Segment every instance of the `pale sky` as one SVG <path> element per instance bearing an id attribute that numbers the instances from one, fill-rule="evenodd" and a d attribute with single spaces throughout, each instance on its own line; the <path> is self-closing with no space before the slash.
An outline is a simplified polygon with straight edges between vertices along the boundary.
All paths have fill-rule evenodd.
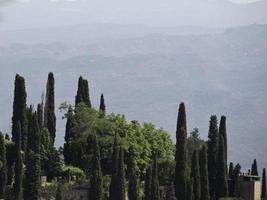
<path id="1" fill-rule="evenodd" d="M 14 2 L 1 7 L 1 19 L 0 29 L 22 29 L 37 28 L 51 26 L 59 26 L 81 24 L 111 23 L 128 24 L 143 24 L 161 26 L 183 26 L 188 25 L 192 26 L 215 27 L 219 27 L 243 25 L 258 23 L 267 23 L 267 0 L 255 1 L 257 0 L 166 0 L 91 0 L 14 0 Z M 0 3 L 7 2 L 7 0 L 0 0 Z"/>

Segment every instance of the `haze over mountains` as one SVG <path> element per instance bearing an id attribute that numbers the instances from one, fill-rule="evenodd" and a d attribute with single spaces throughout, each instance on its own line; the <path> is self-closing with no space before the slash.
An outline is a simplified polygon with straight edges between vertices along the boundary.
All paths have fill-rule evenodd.
<path id="1" fill-rule="evenodd" d="M 135 119 L 152 122 L 169 131 L 174 137 L 178 102 L 185 101 L 187 106 L 190 131 L 195 127 L 199 128 L 203 138 L 207 138 L 209 116 L 213 114 L 224 115 L 228 116 L 228 125 L 230 160 L 239 161 L 246 167 L 250 167 L 250 161 L 254 158 L 264 158 L 266 150 L 267 114 L 266 97 L 267 89 L 266 80 L 267 74 L 266 61 L 267 43 L 267 25 L 254 25 L 231 28 L 226 30 L 218 29 L 207 29 L 195 27 L 166 28 L 135 25 L 113 25 L 76 26 L 73 41 L 68 33 L 70 28 L 40 29 L 28 30 L 22 34 L 20 30 L 3 34 L 5 39 L 1 38 L 0 64 L 2 71 L 0 75 L 0 106 L 0 112 L 7 115 L 1 115 L 1 129 L 9 133 L 10 129 L 6 124 L 10 124 L 13 95 L 13 80 L 16 73 L 20 73 L 27 79 L 28 103 L 40 103 L 41 91 L 44 91 L 47 73 L 53 70 L 56 78 L 56 101 L 58 107 L 63 100 L 73 104 L 77 86 L 78 75 L 82 75 L 90 80 L 91 97 L 94 106 L 98 109 L 100 94 L 104 91 L 108 112 L 123 113 L 130 120 Z M 65 122 L 61 120 L 62 113 L 58 113 L 58 126 L 57 145 L 63 144 Z M 39 40 L 30 40 L 32 33 L 40 35 Z M 99 32 L 91 37 L 87 33 L 89 29 Z M 141 31 L 133 32 L 137 27 L 142 27 Z"/>

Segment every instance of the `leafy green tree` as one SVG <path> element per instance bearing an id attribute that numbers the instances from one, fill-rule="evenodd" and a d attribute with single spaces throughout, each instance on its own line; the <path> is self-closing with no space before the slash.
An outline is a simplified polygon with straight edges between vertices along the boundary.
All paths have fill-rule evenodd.
<path id="1" fill-rule="evenodd" d="M 23 163 L 21 151 L 21 139 L 18 139 L 15 143 L 15 172 L 13 189 L 14 197 L 15 200 L 19 200 L 22 199 L 22 190 L 23 172 Z M 20 122 L 18 122 L 15 130 L 16 134 L 19 138 L 21 138 L 21 128 Z"/>
<path id="2" fill-rule="evenodd" d="M 227 137 L 226 122 L 226 118 L 225 116 L 221 116 L 220 124 L 219 129 L 219 135 L 222 135 L 224 139 L 225 155 L 225 159 L 227 164 Z"/>
<path id="3" fill-rule="evenodd" d="M 98 143 L 97 136 L 94 136 L 93 144 L 94 150 L 92 162 L 92 176 L 90 179 L 90 186 L 89 199 L 100 200 L 102 200 L 103 196 L 103 180 L 101 168 L 100 161 L 100 152 Z"/>
<path id="4" fill-rule="evenodd" d="M 151 188 L 151 200 L 160 200 L 159 184 L 158 175 L 158 161 L 157 154 L 155 151 L 153 158 L 154 156 L 153 161 L 152 175 Z"/>
<path id="5" fill-rule="evenodd" d="M 254 159 L 251 169 L 251 175 L 258 176 L 258 172 L 257 161 L 258 160 Z"/>
<path id="6" fill-rule="evenodd" d="M 220 135 L 219 144 L 218 154 L 217 161 L 217 166 L 216 187 L 216 197 L 218 198 L 227 197 L 228 195 L 228 189 L 227 170 L 227 164 L 225 160 L 225 153 L 224 140 L 223 135 Z"/>
<path id="7" fill-rule="evenodd" d="M 101 93 L 100 104 L 99 110 L 104 114 L 105 114 L 106 110 L 105 100 L 104 99 L 104 95 L 102 94 Z"/>
<path id="8" fill-rule="evenodd" d="M 46 98 L 44 110 L 44 125 L 48 130 L 50 134 L 52 143 L 54 144 L 55 139 L 56 135 L 56 124 L 55 105 L 55 95 L 54 86 L 55 82 L 53 73 L 49 72 L 48 77 L 46 89 Z"/>
<path id="9" fill-rule="evenodd" d="M 125 200 L 126 198 L 125 180 L 125 176 L 124 159 L 124 151 L 121 147 L 120 149 L 119 158 L 118 166 L 117 179 L 117 183 L 116 190 L 115 190 L 117 194 L 117 200 Z"/>
<path id="10" fill-rule="evenodd" d="M 128 194 L 129 200 L 137 200 L 139 199 L 138 190 L 138 179 L 136 165 L 134 159 L 134 151 L 132 147 L 131 148 L 130 146 L 129 151 L 130 156 L 129 154 L 130 159 L 128 167 L 129 171 L 129 176 L 128 181 L 129 179 Z"/>
<path id="11" fill-rule="evenodd" d="M 213 200 L 215 199 L 216 189 L 216 173 L 217 175 L 216 167 L 213 167 L 217 165 L 218 144 L 219 137 L 218 128 L 218 122 L 217 117 L 216 115 L 212 115 L 210 118 L 210 123 L 209 128 L 208 139 L 209 137 L 207 144 L 208 144 L 208 148 L 207 152 L 208 160 L 209 183 L 210 189 L 210 196 L 211 200 Z"/>
<path id="12" fill-rule="evenodd" d="M 191 177 L 193 188 L 194 199 L 196 200 L 200 200 L 201 190 L 200 179 L 200 175 L 199 158 L 198 154 L 199 155 L 198 151 L 195 150 L 192 157 L 191 172 Z"/>
<path id="13" fill-rule="evenodd" d="M 262 175 L 262 183 L 261 198 L 262 200 L 266 200 L 266 171 L 264 167 Z"/>
<path id="14" fill-rule="evenodd" d="M 203 146 L 200 152 L 200 167 L 201 185 L 201 200 L 210 200 L 209 186 L 208 169 L 207 150 L 206 145 L 203 145 Z"/>
<path id="15" fill-rule="evenodd" d="M 146 171 L 145 182 L 145 200 L 152 200 L 151 198 L 152 188 L 151 190 L 152 182 L 152 165 L 149 165 Z"/>
<path id="16" fill-rule="evenodd" d="M 177 124 L 176 135 L 176 146 L 175 159 L 176 163 L 175 172 L 175 182 L 176 198 L 179 199 L 186 199 L 186 188 L 187 182 L 186 184 L 187 178 L 187 146 L 186 142 L 187 138 L 187 130 L 186 115 L 185 104 L 181 103 L 179 107 L 178 114 Z"/>
<path id="17" fill-rule="evenodd" d="M 18 138 L 15 132 L 16 128 L 16 125 L 19 121 L 21 124 L 21 141 L 22 149 L 25 151 L 27 140 L 27 125 L 26 106 L 27 96 L 25 86 L 25 82 L 24 78 L 17 74 L 15 78 L 14 101 L 13 104 L 12 129 L 12 141 L 14 142 L 18 140 Z"/>
<path id="18" fill-rule="evenodd" d="M 6 149 L 5 144 L 4 137 L 2 133 L 0 133 L 0 161 L 1 165 L 0 170 L 0 199 L 3 199 L 5 194 L 5 192 L 7 181 L 7 177 L 6 160 Z"/>
<path id="19" fill-rule="evenodd" d="M 91 104 L 89 92 L 89 88 L 88 81 L 81 76 L 80 75 L 78 82 L 78 87 L 77 94 L 75 99 L 75 103 L 76 107 L 79 103 L 84 103 L 86 105 L 90 108 L 91 108 Z"/>

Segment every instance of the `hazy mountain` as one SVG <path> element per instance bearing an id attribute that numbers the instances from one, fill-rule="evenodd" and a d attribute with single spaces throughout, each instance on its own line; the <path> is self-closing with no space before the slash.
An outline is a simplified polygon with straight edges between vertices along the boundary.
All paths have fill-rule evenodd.
<path id="1" fill-rule="evenodd" d="M 20 73 L 26 77 L 29 103 L 39 103 L 41 94 L 44 89 L 48 71 L 54 71 L 56 78 L 56 87 L 57 107 L 65 100 L 73 104 L 77 85 L 78 76 L 82 74 L 90 80 L 91 95 L 94 107 L 98 107 L 100 95 L 104 91 L 108 112 L 123 113 L 129 120 L 134 119 L 153 122 L 167 130 L 173 135 L 175 131 L 178 105 L 181 101 L 186 102 L 190 129 L 199 126 L 202 137 L 206 139 L 210 114 L 226 115 L 228 120 L 229 147 L 231 152 L 230 159 L 236 162 L 240 161 L 245 167 L 249 167 L 254 157 L 267 167 L 267 163 L 264 159 L 266 150 L 267 114 L 266 97 L 267 89 L 266 80 L 267 74 L 266 61 L 267 45 L 267 25 L 254 25 L 230 28 L 225 31 L 219 30 L 188 27 L 166 28 L 150 27 L 138 25 L 109 25 L 110 32 L 105 32 L 106 28 L 102 25 L 96 25 L 102 29 L 92 33 L 93 37 L 83 37 L 90 27 L 84 27 L 83 33 L 77 32 L 73 34 L 74 38 L 71 42 L 71 35 L 63 34 L 64 29 L 54 34 L 50 29 L 44 30 L 39 40 L 30 40 L 30 36 L 40 30 L 27 30 L 24 35 L 19 32 L 13 31 L 10 35 L 4 34 L 8 40 L 0 44 L 0 64 L 2 71 L 0 75 L 0 113 L 6 113 L 1 115 L 0 128 L 5 131 L 9 131 L 12 107 L 13 89 L 13 84 L 15 73 Z M 58 113 L 58 122 L 57 144 L 62 144 L 64 133 L 64 123 L 61 119 L 62 114 Z M 142 27 L 140 31 L 133 32 L 137 26 Z M 21 34 L 21 40 L 11 40 Z M 66 28 L 65 33 L 70 29 Z M 50 34 L 52 39 L 48 39 Z M 179 30 L 187 30 L 183 32 Z"/>

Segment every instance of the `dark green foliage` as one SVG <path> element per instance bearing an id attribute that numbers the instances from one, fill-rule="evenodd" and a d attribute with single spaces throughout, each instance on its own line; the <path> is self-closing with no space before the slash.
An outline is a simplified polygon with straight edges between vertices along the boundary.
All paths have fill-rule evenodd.
<path id="1" fill-rule="evenodd" d="M 116 192 L 117 178 L 118 170 L 119 154 L 118 138 L 117 134 L 115 134 L 113 147 L 112 160 L 112 175 L 110 187 L 110 200 L 116 200 Z"/>
<path id="2" fill-rule="evenodd" d="M 15 81 L 14 98 L 13 107 L 12 126 L 12 141 L 14 142 L 18 140 L 18 138 L 15 133 L 16 125 L 19 121 L 21 124 L 21 141 L 22 149 L 25 150 L 27 141 L 27 125 L 26 106 L 26 102 L 27 96 L 25 86 L 25 82 L 24 78 L 18 75 L 16 75 Z"/>
<path id="3" fill-rule="evenodd" d="M 208 172 L 207 155 L 207 150 L 206 145 L 204 145 L 201 150 L 200 153 L 200 167 L 201 185 L 201 200 L 208 200 L 210 199 L 209 186 Z"/>
<path id="4" fill-rule="evenodd" d="M 190 180 L 191 179 L 187 180 L 187 182 L 186 189 L 187 187 L 186 194 L 186 200 L 194 200 L 195 198 L 194 199 L 193 185 L 192 181 Z"/>
<path id="5" fill-rule="evenodd" d="M 56 200 L 64 200 L 63 190 L 62 183 L 58 183 L 56 195 Z"/>
<path id="6" fill-rule="evenodd" d="M 55 82 L 53 73 L 50 72 L 48 76 L 47 84 L 46 89 L 46 98 L 44 112 L 44 125 L 48 130 L 50 134 L 52 143 L 54 143 L 56 135 L 56 124 L 55 105 L 55 97 L 54 86 Z"/>
<path id="7" fill-rule="evenodd" d="M 37 112 L 30 114 L 29 121 L 29 125 L 28 142 L 27 147 L 26 158 L 25 162 L 26 166 L 24 184 L 24 192 L 23 190 L 24 199 L 31 200 L 38 200 L 40 196 L 40 173 L 41 169 L 40 164 L 41 166 L 40 159 L 40 134 L 38 124 Z"/>
<path id="8" fill-rule="evenodd" d="M 3 199 L 4 197 L 7 181 L 7 176 L 6 159 L 6 150 L 4 138 L 3 134 L 0 131 L 0 165 L 1 163 L 0 172 L 0 199 Z"/>
<path id="9" fill-rule="evenodd" d="M 187 170 L 186 172 L 187 165 L 187 161 L 186 143 L 186 132 L 184 128 L 181 128 L 179 132 L 179 133 L 176 146 L 176 159 L 175 176 L 176 199 L 186 199 L 186 194 Z"/>
<path id="10" fill-rule="evenodd" d="M 149 166 L 146 171 L 145 182 L 145 200 L 151 200 L 151 192 L 152 176 L 152 165 L 149 165 Z"/>
<path id="11" fill-rule="evenodd" d="M 266 200 L 266 171 L 264 167 L 262 175 L 262 185 L 261 196 L 262 200 Z"/>
<path id="12" fill-rule="evenodd" d="M 93 144 L 94 154 L 93 152 L 92 167 L 92 175 L 90 179 L 90 186 L 89 199 L 98 200 L 102 200 L 103 196 L 103 180 L 101 168 L 100 163 L 100 152 L 98 143 L 97 136 L 94 136 Z"/>
<path id="13" fill-rule="evenodd" d="M 152 176 L 151 187 L 151 200 L 160 200 L 159 182 L 158 175 L 158 164 L 157 153 L 154 153 L 153 158 Z"/>
<path id="14" fill-rule="evenodd" d="M 234 177 L 234 166 L 232 162 L 230 162 L 229 167 L 228 177 L 231 179 L 235 178 Z"/>
<path id="15" fill-rule="evenodd" d="M 23 163 L 21 151 L 21 140 L 19 140 L 15 142 L 15 172 L 13 189 L 14 197 L 15 200 L 20 200 L 22 197 L 22 190 L 23 172 Z M 16 135 L 20 137 L 21 135 L 21 126 L 19 122 L 18 122 L 16 126 Z"/>
<path id="16" fill-rule="evenodd" d="M 105 100 L 104 99 L 104 95 L 102 94 L 101 93 L 100 104 L 99 110 L 104 114 L 105 114 L 106 110 Z"/>
<path id="17" fill-rule="evenodd" d="M 75 99 L 75 103 L 76 107 L 79 103 L 84 103 L 86 105 L 91 108 L 91 104 L 89 92 L 89 88 L 88 81 L 81 76 L 80 75 L 78 83 L 78 87 L 77 94 Z"/>
<path id="18" fill-rule="evenodd" d="M 175 195 L 175 188 L 173 184 L 169 185 L 171 186 L 166 187 L 166 192 L 165 190 L 166 195 L 165 200 L 177 200 L 176 196 Z"/>
<path id="19" fill-rule="evenodd" d="M 129 159 L 130 159 L 128 167 L 129 172 L 129 176 L 128 181 L 129 179 L 128 194 L 129 200 L 138 200 L 138 178 L 137 174 L 136 165 L 134 161 L 134 154 L 133 149 L 131 146 L 129 149 Z"/>
<path id="20" fill-rule="evenodd" d="M 218 123 L 216 115 L 212 115 L 210 118 L 210 122 L 209 129 L 208 137 L 209 139 L 207 145 L 208 143 L 207 157 L 208 155 L 208 166 L 209 178 L 210 192 L 210 196 L 211 200 L 215 199 L 216 187 L 216 172 L 217 174 L 216 167 L 214 167 L 217 163 L 218 145 L 219 136 L 218 129 Z"/>
<path id="21" fill-rule="evenodd" d="M 219 144 L 218 155 L 216 169 L 217 167 L 216 184 L 216 196 L 217 198 L 226 197 L 228 196 L 228 189 L 227 170 L 227 165 L 225 160 L 225 156 L 224 139 L 222 135 L 220 135 Z"/>
<path id="22" fill-rule="evenodd" d="M 225 155 L 225 159 L 227 164 L 227 137 L 226 122 L 226 117 L 224 116 L 222 116 L 220 122 L 219 131 L 219 135 L 222 135 L 224 139 Z"/>
<path id="23" fill-rule="evenodd" d="M 258 160 L 254 159 L 251 169 L 251 175 L 258 176 L 258 172 L 257 161 Z"/>
<path id="24" fill-rule="evenodd" d="M 198 151 L 194 151 L 192 158 L 191 171 L 191 181 L 193 186 L 193 190 L 194 198 L 196 200 L 200 200 L 201 191 L 200 178 L 199 160 L 199 155 Z"/>
<path id="25" fill-rule="evenodd" d="M 68 112 L 66 117 L 67 119 L 65 131 L 65 140 L 63 152 L 65 164 L 68 165 L 70 165 L 72 162 L 71 151 L 71 147 L 72 131 L 73 126 L 74 128 L 73 119 L 73 110 L 71 106 L 69 106 Z"/>
<path id="26" fill-rule="evenodd" d="M 9 141 L 10 142 L 6 142 L 6 155 L 7 171 L 7 185 L 10 186 L 12 185 L 14 176 L 15 156 L 16 158 L 15 153 L 15 144 L 13 142 Z"/>
<path id="27" fill-rule="evenodd" d="M 234 195 L 234 177 L 235 179 L 234 174 L 234 166 L 232 162 L 230 162 L 229 167 L 228 178 L 229 176 L 229 186 L 228 184 L 229 190 L 229 196 L 233 197 Z"/>
<path id="28" fill-rule="evenodd" d="M 176 135 L 176 146 L 175 159 L 176 163 L 175 172 L 175 179 L 174 184 L 175 182 L 175 188 L 176 198 L 179 199 L 186 199 L 186 182 L 187 176 L 186 172 L 187 164 L 187 142 L 186 144 L 187 136 L 187 130 L 186 115 L 185 104 L 181 103 L 179 107 L 178 114 L 177 124 Z"/>
<path id="29" fill-rule="evenodd" d="M 38 122 L 39 128 L 42 129 L 43 127 L 43 114 L 44 116 L 43 109 L 43 103 L 39 104 L 38 104 L 37 108 Z"/>
<path id="30" fill-rule="evenodd" d="M 124 150 L 121 148 L 120 147 L 119 160 L 118 164 L 117 181 L 116 190 L 115 190 L 117 194 L 116 197 L 117 197 L 116 200 L 125 200 L 126 198 L 126 191 L 125 180 L 125 176 L 124 159 Z"/>
<path id="31" fill-rule="evenodd" d="M 23 190 L 24 199 L 31 200 L 39 200 L 40 196 L 40 155 L 31 150 L 29 150 L 29 151 L 27 154 L 26 167 L 24 183 L 24 192 Z"/>
<path id="32" fill-rule="evenodd" d="M 238 177 L 240 173 L 241 169 L 241 167 L 238 163 L 234 168 L 233 172 L 234 176 L 233 181 L 233 196 L 238 197 L 240 196 L 239 190 Z"/>

